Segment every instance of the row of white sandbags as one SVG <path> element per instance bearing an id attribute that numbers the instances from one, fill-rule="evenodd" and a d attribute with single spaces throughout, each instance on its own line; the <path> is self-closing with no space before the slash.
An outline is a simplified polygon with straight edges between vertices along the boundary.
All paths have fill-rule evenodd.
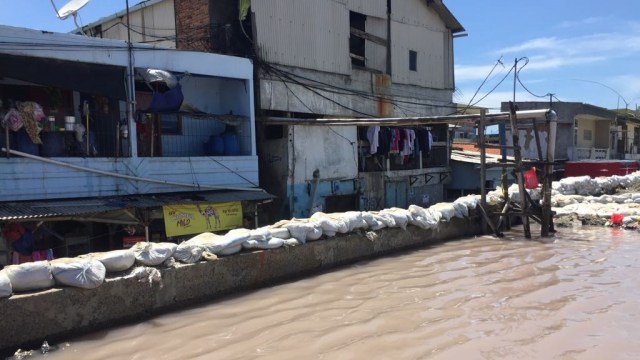
<path id="1" fill-rule="evenodd" d="M 599 195 L 605 193 L 610 193 L 619 188 L 626 188 L 640 184 L 640 171 L 623 176 L 615 175 L 608 177 L 597 177 L 592 179 L 588 176 L 568 177 L 552 183 L 553 190 L 559 194 L 566 195 L 571 195 L 575 194 L 580 195 Z"/>
<path id="2" fill-rule="evenodd" d="M 343 213 L 315 213 L 308 219 L 294 219 L 279 222 L 273 225 L 253 230 L 235 229 L 222 236 L 207 232 L 195 236 L 180 244 L 143 242 L 136 243 L 131 249 L 89 254 L 74 258 L 63 258 L 50 261 L 40 261 L 8 266 L 0 272 L 0 298 L 9 296 L 14 292 L 41 290 L 50 288 L 57 284 L 88 289 L 100 286 L 108 272 L 120 272 L 128 270 L 137 264 L 144 266 L 172 265 L 175 260 L 184 263 L 195 263 L 202 259 L 209 260 L 214 259 L 218 256 L 232 255 L 244 249 L 271 249 L 286 245 L 295 245 L 318 239 L 323 236 L 330 237 L 358 230 L 377 230 L 397 227 L 405 229 L 408 223 L 424 229 L 436 229 L 440 220 L 449 221 L 452 217 L 467 218 L 470 210 L 475 209 L 478 201 L 478 196 L 470 195 L 458 199 L 452 203 L 438 203 L 428 208 L 412 205 L 407 209 L 393 208 L 372 212 L 351 211 Z"/>

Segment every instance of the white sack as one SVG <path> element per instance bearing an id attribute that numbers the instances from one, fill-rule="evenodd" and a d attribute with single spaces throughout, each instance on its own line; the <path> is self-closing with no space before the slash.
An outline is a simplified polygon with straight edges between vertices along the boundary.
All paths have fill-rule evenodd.
<path id="1" fill-rule="evenodd" d="M 342 218 L 346 224 L 349 230 L 347 231 L 351 232 L 357 229 L 363 228 L 364 229 L 368 228 L 368 224 L 363 217 L 363 213 L 359 211 L 348 211 L 342 214 Z"/>
<path id="2" fill-rule="evenodd" d="M 266 241 L 273 237 L 272 236 L 271 232 L 264 228 L 257 228 L 259 229 L 250 230 L 249 235 L 250 233 L 249 240 Z"/>
<path id="3" fill-rule="evenodd" d="M 315 212 L 310 218 L 310 220 L 319 226 L 322 230 L 325 235 L 330 236 L 335 236 L 336 233 L 341 232 L 341 233 L 346 229 L 348 230 L 344 221 L 336 219 L 324 213 L 320 212 Z"/>
<path id="4" fill-rule="evenodd" d="M 235 254 L 241 251 L 242 249 L 242 245 L 241 243 L 239 244 L 235 244 L 221 250 L 217 255 L 226 256 Z"/>
<path id="5" fill-rule="evenodd" d="M 101 285 L 104 281 L 106 273 L 106 268 L 101 262 L 93 258 L 88 257 L 86 258 L 61 258 L 50 261 L 51 271 L 56 283 L 58 284 L 87 289 L 94 289 Z"/>
<path id="6" fill-rule="evenodd" d="M 245 249 L 272 249 L 280 247 L 284 245 L 284 240 L 279 238 L 273 238 L 273 237 L 266 241 L 252 240 L 248 240 L 242 243 L 242 247 Z"/>
<path id="7" fill-rule="evenodd" d="M 276 238 L 287 239 L 291 238 L 291 236 L 289 232 L 286 228 L 267 227 L 267 229 L 271 234 L 271 236 Z"/>
<path id="8" fill-rule="evenodd" d="M 197 244 L 190 243 L 186 241 L 178 245 L 172 257 L 183 263 L 189 263 L 187 264 L 195 263 L 201 260 L 203 252 L 206 251 L 204 247 Z"/>
<path id="9" fill-rule="evenodd" d="M 50 265 L 48 261 L 39 261 L 35 262 L 31 262 L 18 265 L 9 265 L 4 270 L 10 281 L 14 292 L 37 290 L 47 289 L 53 287 L 55 284 L 51 271 Z"/>
<path id="10" fill-rule="evenodd" d="M 411 218 L 411 215 L 407 209 L 392 207 L 394 208 L 384 209 L 380 211 L 380 214 L 387 214 L 393 218 L 396 226 L 406 230 L 406 227 L 409 222 Z"/>
<path id="11" fill-rule="evenodd" d="M 441 213 L 441 217 L 447 221 L 450 221 L 451 218 L 455 216 L 456 212 L 455 206 L 450 203 L 446 203 L 442 202 L 443 203 L 438 203 L 431 206 L 430 209 L 433 209 L 434 211 L 438 211 Z"/>
<path id="12" fill-rule="evenodd" d="M 11 296 L 12 292 L 12 287 L 9 278 L 4 270 L 0 270 L 0 298 L 3 298 Z"/>
<path id="13" fill-rule="evenodd" d="M 137 242 L 131 249 L 134 253 L 136 260 L 142 264 L 148 266 L 156 266 L 161 264 L 166 260 L 171 257 L 177 248 L 177 244 L 166 242 L 157 243 L 149 242 Z"/>
<path id="14" fill-rule="evenodd" d="M 92 257 L 101 262 L 105 267 L 107 272 L 118 272 L 127 270 L 133 266 L 135 262 L 135 254 L 129 249 L 125 249 L 123 250 L 115 250 L 107 252 L 99 252 L 87 254 L 86 256 L 79 256 L 82 258 L 88 257 Z"/>

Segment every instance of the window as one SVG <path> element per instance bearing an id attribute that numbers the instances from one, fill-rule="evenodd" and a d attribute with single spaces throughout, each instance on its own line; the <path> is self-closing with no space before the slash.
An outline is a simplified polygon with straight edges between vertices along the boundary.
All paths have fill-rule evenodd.
<path id="1" fill-rule="evenodd" d="M 583 135 L 583 140 L 587 141 L 591 141 L 592 139 L 592 130 L 584 130 Z"/>
<path id="2" fill-rule="evenodd" d="M 409 70 L 412 71 L 417 71 L 417 52 L 412 50 L 409 50 Z"/>
<path id="3" fill-rule="evenodd" d="M 351 61 L 352 65 L 361 67 L 365 67 L 365 40 L 362 36 L 357 36 L 353 33 L 364 33 L 365 31 L 366 15 L 351 11 L 350 12 L 350 28 L 352 29 L 351 34 L 349 40 L 349 46 Z"/>

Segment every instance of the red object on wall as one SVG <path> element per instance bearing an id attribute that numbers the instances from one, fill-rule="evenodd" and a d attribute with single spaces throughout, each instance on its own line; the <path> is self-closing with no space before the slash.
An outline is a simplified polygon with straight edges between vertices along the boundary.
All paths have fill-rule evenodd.
<path id="1" fill-rule="evenodd" d="M 633 160 L 598 160 L 586 161 L 572 161 L 564 163 L 564 177 L 568 177 L 583 176 L 587 175 L 593 178 L 603 176 L 609 176 L 616 175 L 623 176 L 639 170 L 639 165 L 637 161 Z"/>
<path id="2" fill-rule="evenodd" d="M 146 241 L 145 236 L 126 236 L 122 238 L 123 244 L 123 248 L 128 249 L 126 248 L 130 248 L 138 242 L 144 242 Z"/>

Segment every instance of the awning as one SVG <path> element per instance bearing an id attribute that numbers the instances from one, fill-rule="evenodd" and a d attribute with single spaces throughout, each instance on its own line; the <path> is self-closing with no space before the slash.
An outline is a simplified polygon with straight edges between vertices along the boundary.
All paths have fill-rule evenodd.
<path id="1" fill-rule="evenodd" d="M 122 196 L 105 198 L 73 199 L 15 202 L 8 202 L 0 203 L 0 221 L 15 221 L 19 222 L 44 220 L 49 221 L 73 220 L 84 221 L 96 221 L 110 223 L 120 223 L 125 224 L 138 222 L 131 210 L 151 208 L 177 204 L 215 203 L 238 201 L 268 201 L 277 197 L 264 191 L 240 191 L 215 191 L 191 193 L 157 194 L 129 196 Z"/>

